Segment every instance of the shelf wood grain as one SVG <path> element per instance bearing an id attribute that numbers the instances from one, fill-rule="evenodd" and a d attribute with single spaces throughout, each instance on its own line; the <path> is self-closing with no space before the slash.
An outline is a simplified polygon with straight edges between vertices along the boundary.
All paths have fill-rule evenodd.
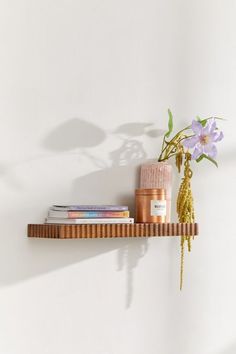
<path id="1" fill-rule="evenodd" d="M 108 238 L 113 238 L 144 237 L 180 236 L 184 235 L 189 236 L 194 236 L 198 235 L 198 223 L 168 223 L 164 224 L 150 223 L 136 223 L 134 224 L 82 224 L 78 225 L 66 224 L 29 224 L 27 233 L 28 237 L 33 238 L 67 239 Z"/>

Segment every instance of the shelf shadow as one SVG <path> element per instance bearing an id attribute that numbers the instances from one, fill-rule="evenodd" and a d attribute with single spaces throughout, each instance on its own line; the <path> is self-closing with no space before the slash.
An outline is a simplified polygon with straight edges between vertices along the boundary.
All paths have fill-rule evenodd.
<path id="1" fill-rule="evenodd" d="M 62 153 L 75 153 L 90 161 L 94 167 L 95 171 L 86 175 L 78 177 L 72 182 L 70 195 L 68 199 L 72 202 L 80 202 L 86 204 L 121 204 L 128 205 L 132 216 L 134 216 L 134 190 L 138 185 L 138 166 L 148 158 L 142 143 L 139 138 L 144 136 L 149 140 L 163 135 L 163 131 L 155 128 L 154 123 L 140 122 L 133 122 L 120 125 L 116 127 L 110 132 L 95 124 L 79 118 L 73 118 L 67 120 L 49 132 L 40 142 L 41 147 L 51 152 L 50 159 Z M 118 271 L 125 270 L 127 284 L 126 307 L 130 306 L 133 294 L 133 286 L 134 270 L 148 248 L 148 239 L 118 239 L 66 240 L 30 239 L 26 238 L 26 224 L 33 221 L 28 219 L 34 214 L 30 207 L 22 207 L 14 210 L 14 201 L 12 206 L 2 214 L 4 220 L 0 237 L 2 246 L 0 250 L 0 286 L 9 286 L 83 261 L 111 251 L 117 250 L 117 265 Z M 33 163 L 48 157 L 48 154 L 37 156 L 29 156 L 21 161 L 11 162 L 7 165 L 0 165 L 0 176 L 13 189 L 19 186 L 19 176 L 14 174 L 15 167 L 29 162 Z M 108 154 L 108 160 L 103 161 L 100 156 L 96 156 L 96 147 L 105 141 L 109 136 L 121 143 L 118 149 L 111 150 Z M 44 220 L 45 210 L 36 219 Z M 9 223 L 9 214 L 14 223 Z M 80 168 L 80 175 L 84 172 Z M 10 265 L 6 269 L 6 264 Z"/>

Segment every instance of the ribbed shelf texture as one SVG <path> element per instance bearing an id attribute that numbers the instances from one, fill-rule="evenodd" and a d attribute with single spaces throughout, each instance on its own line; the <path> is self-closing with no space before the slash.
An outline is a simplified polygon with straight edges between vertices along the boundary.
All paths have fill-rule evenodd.
<path id="1" fill-rule="evenodd" d="M 194 236 L 198 235 L 198 223 L 167 223 L 163 224 L 151 223 L 136 223 L 134 224 L 81 224 L 77 225 L 65 224 L 28 224 L 28 237 L 37 238 L 67 239 L 106 238 L 113 238 L 142 237 L 150 237 L 173 236 Z"/>

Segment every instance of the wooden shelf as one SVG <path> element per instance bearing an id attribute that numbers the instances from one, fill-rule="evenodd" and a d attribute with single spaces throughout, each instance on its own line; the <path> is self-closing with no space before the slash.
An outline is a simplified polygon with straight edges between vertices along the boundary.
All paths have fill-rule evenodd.
<path id="1" fill-rule="evenodd" d="M 198 235 L 198 223 L 168 223 L 164 224 L 150 223 L 143 224 L 139 223 L 133 224 L 82 224 L 78 225 L 64 224 L 28 224 L 28 237 L 62 239 L 74 239 L 81 238 L 79 239 L 90 238 L 116 238 L 120 237 L 124 238 L 129 237 L 144 237 L 179 236 L 185 235 L 188 236 L 194 236 Z"/>

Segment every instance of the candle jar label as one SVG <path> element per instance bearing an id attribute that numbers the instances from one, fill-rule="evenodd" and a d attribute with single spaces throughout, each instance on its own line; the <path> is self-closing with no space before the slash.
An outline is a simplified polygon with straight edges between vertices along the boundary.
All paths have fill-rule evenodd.
<path id="1" fill-rule="evenodd" d="M 150 206 L 151 216 L 166 216 L 166 200 L 152 200 L 150 201 L 151 205 Z"/>

